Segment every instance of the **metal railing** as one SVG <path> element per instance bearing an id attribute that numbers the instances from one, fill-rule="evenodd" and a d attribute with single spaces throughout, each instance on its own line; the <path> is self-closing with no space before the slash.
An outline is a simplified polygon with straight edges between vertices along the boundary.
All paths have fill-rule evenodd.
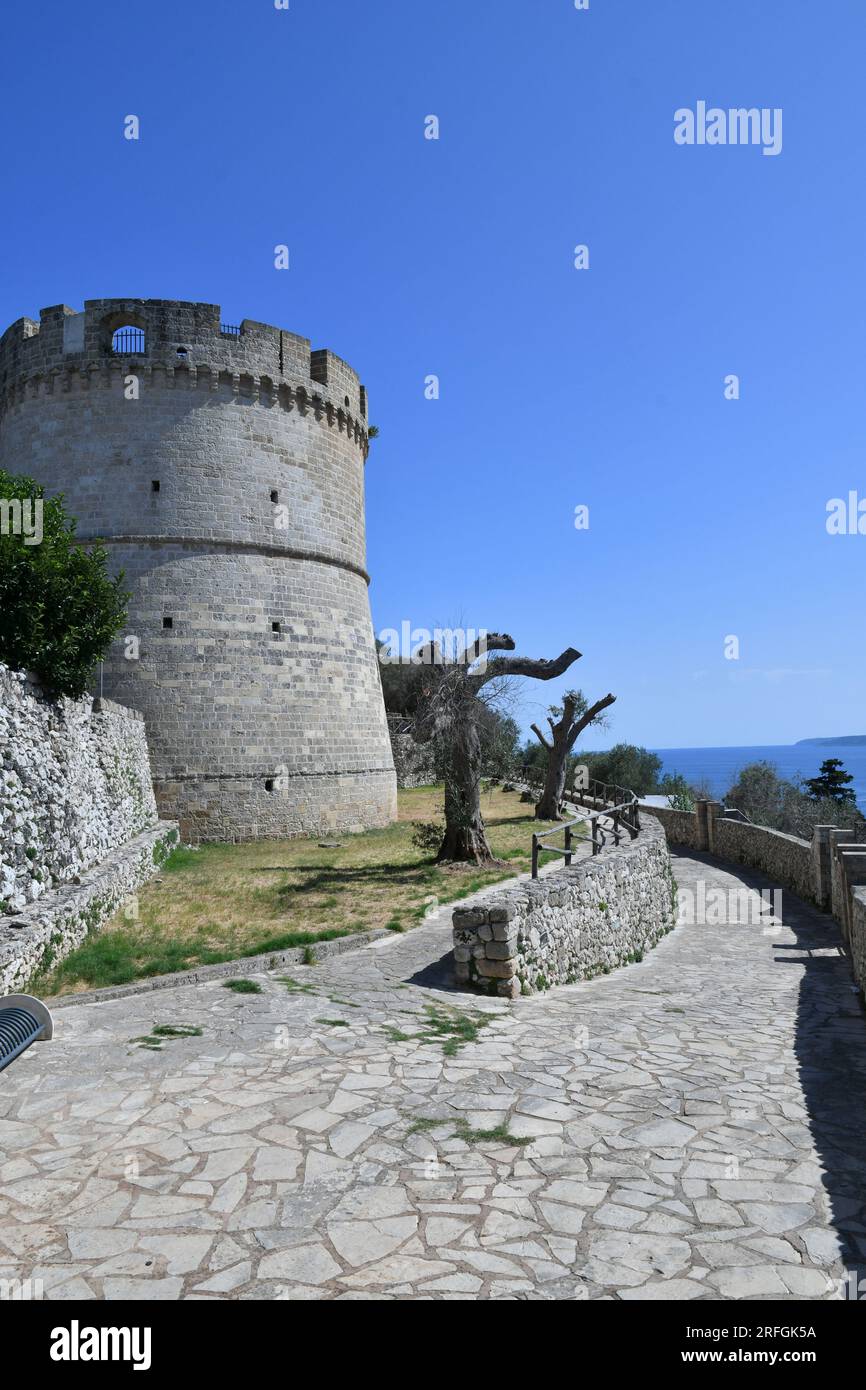
<path id="1" fill-rule="evenodd" d="M 143 354 L 145 350 L 145 331 L 135 327 L 124 327 L 114 332 L 112 339 L 112 351 L 117 354 Z"/>
<path id="2" fill-rule="evenodd" d="M 590 779 L 586 785 L 566 791 L 564 798 L 579 806 L 588 806 L 589 815 L 562 822 L 546 831 L 532 833 L 532 879 L 538 878 L 539 856 L 542 851 L 563 856 L 566 867 L 571 864 L 576 841 L 591 842 L 593 856 L 599 854 L 611 841 L 617 847 L 625 834 L 634 839 L 640 831 L 640 815 L 638 798 L 631 790 L 614 784 L 607 784 Z M 549 838 L 563 835 L 563 846 L 547 843 Z"/>
<path id="3" fill-rule="evenodd" d="M 221 323 L 220 328 L 220 334 L 227 336 L 239 336 L 241 331 L 239 325 L 233 325 Z"/>

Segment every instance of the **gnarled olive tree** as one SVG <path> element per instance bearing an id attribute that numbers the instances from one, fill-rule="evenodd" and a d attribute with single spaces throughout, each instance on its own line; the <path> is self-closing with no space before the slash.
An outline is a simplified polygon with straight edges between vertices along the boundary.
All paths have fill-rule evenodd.
<path id="1" fill-rule="evenodd" d="M 514 656 L 490 656 L 490 653 L 512 652 L 516 644 L 508 634 L 490 633 L 448 659 L 432 645 L 418 655 L 425 665 L 425 681 L 415 720 L 415 735 L 420 741 L 436 740 L 438 764 L 443 768 L 445 784 L 445 832 L 436 861 L 457 861 L 481 864 L 494 862 L 481 814 L 480 789 L 482 770 L 482 748 L 479 730 L 480 712 L 484 703 L 495 700 L 509 677 L 521 676 L 550 681 L 564 673 L 581 654 L 571 647 L 552 661 Z"/>
<path id="2" fill-rule="evenodd" d="M 552 708 L 548 720 L 552 739 L 547 738 L 535 723 L 530 727 L 549 754 L 541 798 L 536 806 L 536 818 L 546 820 L 556 820 L 560 816 L 567 772 L 568 758 L 580 733 L 590 725 L 604 722 L 601 718 L 602 712 L 617 700 L 613 694 L 608 694 L 590 707 L 581 691 L 569 691 L 564 696 L 562 706 Z M 560 716 L 554 721 L 553 715 Z"/>

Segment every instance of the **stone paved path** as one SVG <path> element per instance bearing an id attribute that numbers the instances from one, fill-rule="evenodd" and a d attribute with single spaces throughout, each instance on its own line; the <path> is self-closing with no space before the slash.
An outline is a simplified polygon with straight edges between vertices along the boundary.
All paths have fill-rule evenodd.
<path id="1" fill-rule="evenodd" d="M 832 922 L 786 896 L 783 927 L 682 925 L 642 962 L 603 978 L 510 1003 L 451 993 L 442 961 L 451 935 L 440 917 L 404 936 L 293 974 L 301 990 L 262 975 L 262 994 L 237 995 L 216 983 L 58 1009 L 56 1041 L 33 1048 L 0 1078 L 0 1278 L 42 1279 L 46 1298 L 215 1298 L 822 1299 L 837 1296 L 845 1267 L 866 1269 L 866 1025 Z M 675 859 L 680 887 L 761 885 L 764 881 L 698 857 Z M 477 1041 L 430 1042 L 431 1008 L 441 1015 L 482 1016 Z M 202 1036 L 168 1039 L 159 1052 L 128 1043 L 157 1023 L 197 1025 Z M 477 1136 L 499 1126 L 525 1144 Z"/>

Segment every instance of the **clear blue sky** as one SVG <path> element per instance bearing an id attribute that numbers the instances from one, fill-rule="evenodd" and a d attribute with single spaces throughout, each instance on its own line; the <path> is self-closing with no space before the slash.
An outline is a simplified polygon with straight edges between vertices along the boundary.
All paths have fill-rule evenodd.
<path id="1" fill-rule="evenodd" d="M 143 4 L 45 2 L 7 12 L 0 89 L 3 139 L 2 324 L 49 304 L 117 294 L 219 301 L 226 321 L 268 320 L 334 349 L 362 373 L 380 432 L 367 466 L 369 555 L 375 628 L 455 623 L 510 631 L 526 654 L 551 656 L 571 644 L 585 653 L 565 682 L 521 685 L 521 720 L 531 721 L 568 685 L 618 694 L 610 737 L 659 746 L 785 742 L 812 735 L 866 732 L 862 602 L 866 536 L 829 537 L 824 526 L 827 499 L 866 489 L 864 462 L 864 188 L 866 21 L 862 0 L 596 0 L 582 13 L 568 0 L 296 0 L 286 13 L 267 0 L 149 0 Z M 673 142 L 674 110 L 697 104 L 783 108 L 783 153 L 771 159 L 754 147 L 680 147 Z M 123 116 L 141 117 L 141 141 L 123 140 Z M 590 271 L 572 268 L 574 244 L 590 245 Z M 275 244 L 290 245 L 291 270 L 273 269 Z M 741 400 L 724 400 L 725 374 L 741 376 Z M 725 635 L 740 637 L 740 662 L 724 660 Z M 440 375 L 441 399 L 424 399 L 424 376 Z M 441 118 L 439 142 L 422 138 L 427 114 Z M 574 530 L 575 505 L 590 506 L 590 530 Z"/>

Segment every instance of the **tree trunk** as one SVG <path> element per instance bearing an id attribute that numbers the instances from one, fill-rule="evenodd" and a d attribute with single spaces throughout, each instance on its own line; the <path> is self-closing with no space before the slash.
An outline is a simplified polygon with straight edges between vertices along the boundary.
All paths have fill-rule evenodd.
<path id="1" fill-rule="evenodd" d="M 568 749 L 566 745 L 559 747 L 555 745 L 550 749 L 542 794 L 536 806 L 535 813 L 537 819 L 553 821 L 560 819 L 567 772 Z"/>
<path id="2" fill-rule="evenodd" d="M 448 758 L 445 779 L 445 834 L 435 862 L 452 861 L 487 864 L 495 862 L 488 842 L 481 812 L 480 796 L 481 744 L 477 727 L 467 710 L 467 717 L 459 723 Z"/>
<path id="3" fill-rule="evenodd" d="M 615 701 L 615 696 L 609 694 L 587 709 L 578 717 L 577 710 L 584 702 L 581 692 L 567 692 L 564 698 L 561 717 L 555 723 L 552 717 L 547 717 L 553 739 L 548 740 L 537 725 L 533 724 L 531 728 L 547 751 L 548 757 L 544 786 L 541 797 L 536 806 L 536 818 L 546 820 L 556 820 L 560 819 L 567 772 L 568 757 L 580 733 L 599 718 L 603 710 Z"/>

